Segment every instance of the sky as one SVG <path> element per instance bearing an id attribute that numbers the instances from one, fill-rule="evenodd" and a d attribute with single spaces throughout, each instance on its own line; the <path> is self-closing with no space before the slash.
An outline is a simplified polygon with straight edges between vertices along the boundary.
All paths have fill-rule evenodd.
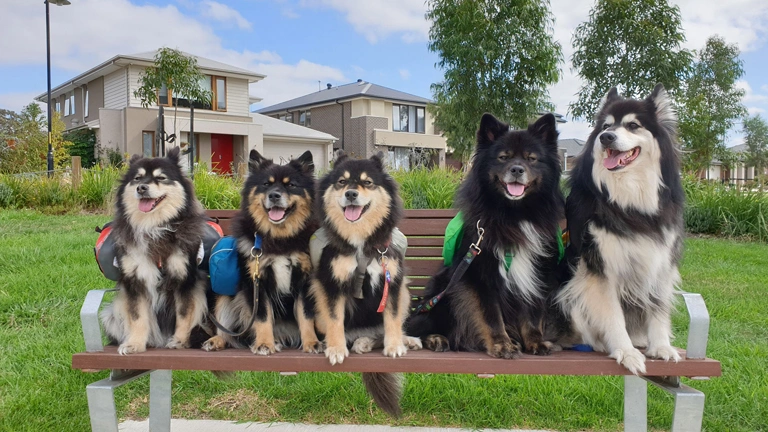
<path id="1" fill-rule="evenodd" d="M 429 23 L 424 18 L 426 7 L 424 0 L 72 0 L 69 6 L 51 6 L 52 83 L 53 87 L 116 55 L 144 52 L 167 46 L 268 75 L 264 80 L 251 85 L 250 94 L 264 99 L 252 109 L 274 104 L 315 91 L 329 83 L 339 85 L 360 79 L 424 97 L 431 97 L 430 85 L 442 79 L 442 71 L 436 68 L 437 56 L 427 49 Z M 685 48 L 701 49 L 709 35 L 718 34 L 741 49 L 745 72 L 738 85 L 746 90 L 744 102 L 750 113 L 768 117 L 768 0 L 681 0 L 671 2 L 680 6 L 686 38 Z M 19 110 L 46 90 L 45 10 L 42 0 L 1 0 L 0 7 L 3 24 L 0 28 L 0 108 Z M 586 20 L 595 0 L 550 0 L 555 19 L 554 33 L 563 48 L 562 80 L 548 90 L 558 113 L 566 114 L 568 103 L 574 101 L 581 81 L 570 66 L 572 32 L 578 24 Z M 560 127 L 560 138 L 586 138 L 589 132 L 588 124 L 570 119 Z M 737 130 L 729 136 L 729 145 L 740 144 L 741 137 Z"/>

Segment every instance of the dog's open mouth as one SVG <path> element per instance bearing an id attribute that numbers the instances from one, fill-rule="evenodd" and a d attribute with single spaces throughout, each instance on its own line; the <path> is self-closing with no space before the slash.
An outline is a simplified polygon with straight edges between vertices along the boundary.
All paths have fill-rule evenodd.
<path id="1" fill-rule="evenodd" d="M 363 214 L 369 207 L 369 205 L 364 206 L 354 205 L 347 205 L 344 209 L 344 215 L 347 220 L 351 222 L 355 222 L 359 220 Z"/>
<path id="2" fill-rule="evenodd" d="M 527 186 L 521 183 L 515 182 L 505 183 L 506 191 L 511 197 L 517 198 L 522 197 L 526 190 Z"/>
<path id="3" fill-rule="evenodd" d="M 603 161 L 604 167 L 611 171 L 620 169 L 626 167 L 638 157 L 640 153 L 640 147 L 636 147 L 628 151 L 620 151 L 612 149 L 606 149 L 607 156 Z"/>
<path id="4" fill-rule="evenodd" d="M 165 197 L 165 195 L 155 198 L 139 198 L 139 210 L 146 213 L 153 211 L 157 206 Z"/>
<path id="5" fill-rule="evenodd" d="M 269 220 L 274 223 L 280 223 L 284 221 L 290 213 L 293 207 L 286 208 L 274 206 L 267 210 Z"/>

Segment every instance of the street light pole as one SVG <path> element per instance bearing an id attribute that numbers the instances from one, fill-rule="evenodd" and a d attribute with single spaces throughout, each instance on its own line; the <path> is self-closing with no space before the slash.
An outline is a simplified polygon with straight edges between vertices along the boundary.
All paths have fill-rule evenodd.
<path id="1" fill-rule="evenodd" d="M 48 174 L 49 178 L 53 175 L 54 161 L 52 143 L 52 118 L 51 95 L 51 71 L 50 48 L 50 28 L 49 5 L 51 1 L 56 5 L 63 6 L 70 4 L 69 0 L 45 0 L 46 14 L 46 34 L 47 56 L 47 111 L 48 133 L 48 142 L 47 165 Z"/>

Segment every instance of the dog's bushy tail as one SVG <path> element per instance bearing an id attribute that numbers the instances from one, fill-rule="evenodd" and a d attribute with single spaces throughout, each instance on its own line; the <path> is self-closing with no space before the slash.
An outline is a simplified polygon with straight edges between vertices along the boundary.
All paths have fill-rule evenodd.
<path id="1" fill-rule="evenodd" d="M 362 379 L 366 389 L 378 406 L 384 411 L 393 417 L 397 418 L 401 415 L 400 400 L 402 395 L 404 378 L 403 374 L 397 373 L 362 373 Z"/>

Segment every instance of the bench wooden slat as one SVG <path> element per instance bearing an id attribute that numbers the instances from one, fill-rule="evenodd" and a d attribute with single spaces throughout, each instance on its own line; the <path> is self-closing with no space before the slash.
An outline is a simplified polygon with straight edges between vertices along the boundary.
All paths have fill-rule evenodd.
<path id="1" fill-rule="evenodd" d="M 288 350 L 268 356 L 257 356 L 245 349 L 232 349 L 216 352 L 188 349 L 181 350 L 151 349 L 144 353 L 120 356 L 114 346 L 110 346 L 100 353 L 79 353 L 73 355 L 73 369 L 128 369 L 151 370 L 156 369 L 197 370 L 305 372 L 391 372 L 556 375 L 627 375 L 627 370 L 602 353 L 589 353 L 569 351 L 556 352 L 549 356 L 523 355 L 520 359 L 512 360 L 494 359 L 483 353 L 456 352 L 436 353 L 428 350 L 410 351 L 403 358 L 393 359 L 382 356 L 380 351 L 364 354 L 352 354 L 340 365 L 332 366 L 323 355 L 303 353 L 297 350 Z M 721 376 L 720 362 L 709 359 L 699 360 L 684 360 L 678 363 L 649 359 L 646 364 L 648 376 Z"/>
<path id="2" fill-rule="evenodd" d="M 425 237 L 409 236 L 408 239 L 408 247 L 438 247 L 442 248 L 445 239 L 441 236 Z"/>
<path id="3" fill-rule="evenodd" d="M 423 259 L 421 260 L 406 260 L 405 264 L 406 268 L 406 274 L 409 276 L 432 276 L 441 268 L 443 261 L 441 260 L 431 260 Z"/>
<path id="4" fill-rule="evenodd" d="M 448 220 L 444 219 L 425 219 L 405 218 L 398 225 L 398 227 L 403 234 L 407 236 L 417 235 L 424 236 L 440 236 L 444 235 Z"/>
<path id="5" fill-rule="evenodd" d="M 413 247 L 409 246 L 406 253 L 406 257 L 442 257 L 442 248 L 437 248 L 433 247 L 429 248 L 419 247 Z"/>

